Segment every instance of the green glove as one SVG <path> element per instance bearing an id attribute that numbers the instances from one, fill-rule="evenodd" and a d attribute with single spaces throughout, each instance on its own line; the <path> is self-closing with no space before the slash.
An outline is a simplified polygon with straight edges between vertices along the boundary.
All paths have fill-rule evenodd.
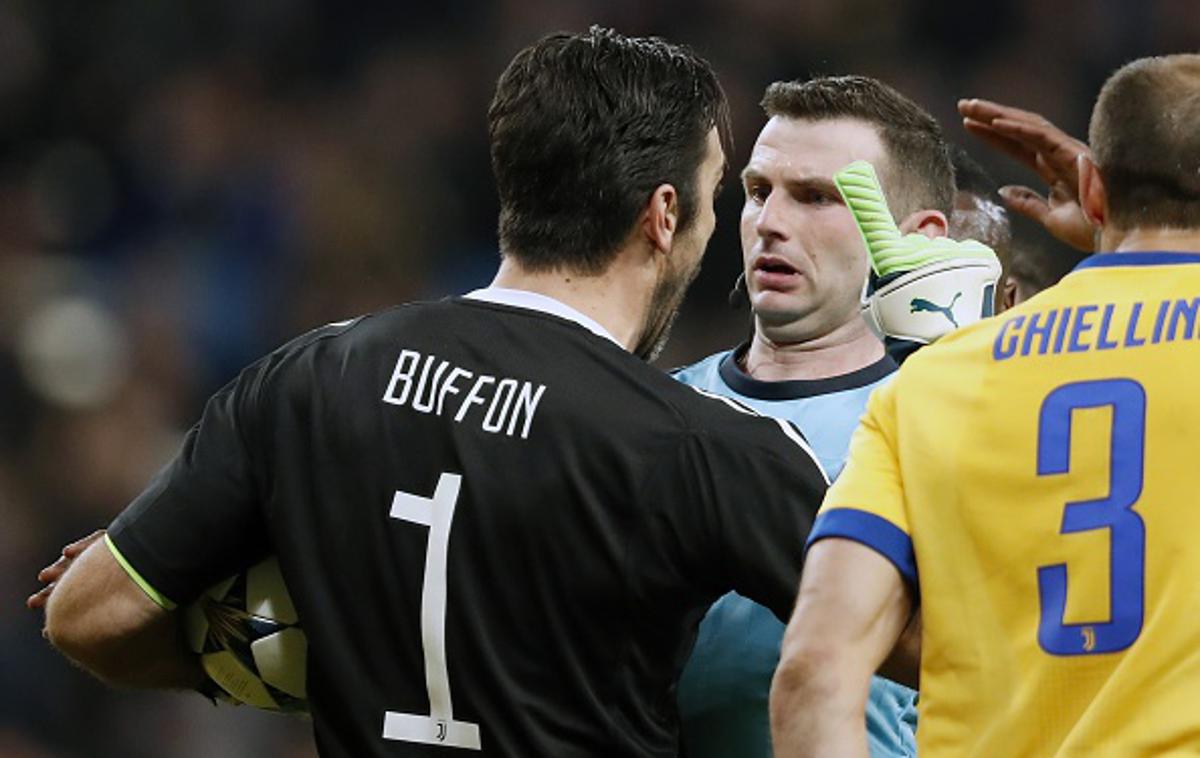
<path id="1" fill-rule="evenodd" d="M 871 329 L 882 339 L 891 338 L 919 344 L 927 344 L 956 329 L 992 315 L 995 289 L 1001 270 L 997 256 L 988 246 L 973 240 L 956 241 L 945 237 L 931 238 L 915 233 L 902 236 L 888 208 L 873 167 L 868 162 L 858 161 L 836 172 L 834 180 L 862 235 L 872 267 L 878 279 L 874 288 L 864 286 L 863 315 Z"/>
<path id="2" fill-rule="evenodd" d="M 937 262 L 966 259 L 997 260 L 996 254 L 987 246 L 975 240 L 953 240 L 946 237 L 932 238 L 916 233 L 902 235 L 888 207 L 873 166 L 867 161 L 855 161 L 837 172 L 833 179 L 852 215 L 864 240 L 873 269 L 877 276 L 884 277 L 897 272 L 909 271 Z"/>

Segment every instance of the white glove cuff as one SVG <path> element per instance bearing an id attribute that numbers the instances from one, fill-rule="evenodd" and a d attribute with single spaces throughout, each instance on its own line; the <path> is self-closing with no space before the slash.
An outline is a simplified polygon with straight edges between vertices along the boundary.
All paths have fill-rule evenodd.
<path id="1" fill-rule="evenodd" d="M 953 259 L 923 266 L 903 274 L 869 296 L 863 306 L 863 315 L 874 333 L 881 339 L 886 336 L 927 344 L 956 328 L 973 323 L 993 313 L 995 287 L 1001 272 L 999 262 L 979 259 Z"/>

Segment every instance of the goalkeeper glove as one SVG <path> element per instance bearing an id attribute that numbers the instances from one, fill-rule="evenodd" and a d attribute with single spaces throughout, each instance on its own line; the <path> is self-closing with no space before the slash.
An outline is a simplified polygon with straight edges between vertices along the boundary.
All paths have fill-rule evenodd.
<path id="1" fill-rule="evenodd" d="M 866 161 L 855 161 L 835 174 L 834 180 L 864 240 L 874 274 L 863 287 L 863 314 L 876 336 L 927 344 L 956 328 L 973 323 L 993 313 L 995 288 L 1001 272 L 999 259 L 989 247 L 974 240 L 957 241 L 945 237 L 929 238 L 919 234 L 902 235 L 889 211 L 873 167 Z"/>

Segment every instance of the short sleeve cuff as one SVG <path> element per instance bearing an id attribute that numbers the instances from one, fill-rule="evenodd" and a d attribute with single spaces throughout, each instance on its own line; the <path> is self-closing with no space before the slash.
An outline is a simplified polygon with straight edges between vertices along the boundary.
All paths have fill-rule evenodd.
<path id="1" fill-rule="evenodd" d="M 807 542 L 806 549 L 819 540 L 832 537 L 852 540 L 873 549 L 889 560 L 915 591 L 919 585 L 913 544 L 910 536 L 891 522 L 875 514 L 851 508 L 836 508 L 819 513 Z"/>
<path id="2" fill-rule="evenodd" d="M 106 533 L 104 538 L 105 544 L 117 562 L 132 580 L 152 601 L 165 610 L 169 611 L 176 608 L 176 603 L 171 600 L 157 590 L 135 569 L 118 548 L 110 536 Z"/>

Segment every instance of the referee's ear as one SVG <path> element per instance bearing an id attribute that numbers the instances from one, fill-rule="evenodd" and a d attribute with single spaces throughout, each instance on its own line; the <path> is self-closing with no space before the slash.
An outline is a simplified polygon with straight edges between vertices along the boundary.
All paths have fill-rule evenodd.
<path id="1" fill-rule="evenodd" d="M 899 230 L 904 234 L 913 233 L 919 233 L 931 239 L 948 236 L 949 224 L 947 217 L 943 212 L 933 209 L 917 210 L 898 223 Z"/>
<path id="2" fill-rule="evenodd" d="M 674 237 L 678 228 L 679 214 L 678 193 L 673 185 L 665 183 L 658 186 L 651 195 L 642 218 L 642 227 L 645 237 L 656 250 L 663 253 L 669 253 L 672 248 Z"/>

